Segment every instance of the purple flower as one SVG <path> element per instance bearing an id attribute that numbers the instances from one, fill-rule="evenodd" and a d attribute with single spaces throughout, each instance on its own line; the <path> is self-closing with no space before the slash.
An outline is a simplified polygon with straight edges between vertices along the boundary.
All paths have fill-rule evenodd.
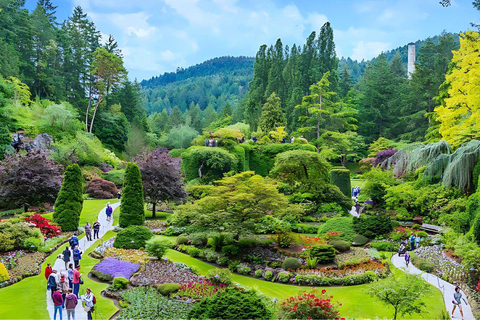
<path id="1" fill-rule="evenodd" d="M 139 269 L 140 265 L 138 263 L 134 263 L 127 261 L 118 260 L 110 257 L 105 259 L 95 266 L 96 270 L 102 273 L 107 274 L 113 277 L 123 277 L 129 279 L 133 274 L 135 272 Z"/>

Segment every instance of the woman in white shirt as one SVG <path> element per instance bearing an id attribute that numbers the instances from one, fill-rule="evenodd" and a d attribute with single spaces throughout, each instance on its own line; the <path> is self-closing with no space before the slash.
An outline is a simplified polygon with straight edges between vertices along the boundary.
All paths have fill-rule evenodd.
<path id="1" fill-rule="evenodd" d="M 81 295 L 81 299 L 85 304 L 85 311 L 86 311 L 88 316 L 88 320 L 92 320 L 92 314 L 94 311 L 94 307 L 95 303 L 94 302 L 95 298 L 90 288 L 87 288 L 86 291 L 86 295 L 85 293 L 82 297 Z"/>

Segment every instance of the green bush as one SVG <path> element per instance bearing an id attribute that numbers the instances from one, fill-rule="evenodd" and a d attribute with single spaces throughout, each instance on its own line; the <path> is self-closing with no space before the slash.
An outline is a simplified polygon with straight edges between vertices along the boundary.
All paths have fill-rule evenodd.
<path id="1" fill-rule="evenodd" d="M 288 283 L 291 277 L 290 273 L 288 272 L 280 272 L 277 277 L 279 281 L 284 283 Z"/>
<path id="2" fill-rule="evenodd" d="M 368 238 L 374 238 L 379 235 L 385 234 L 391 232 L 393 228 L 392 222 L 390 218 L 385 216 L 366 216 L 364 215 L 359 218 L 353 218 L 353 229 L 359 234 L 363 235 Z"/>
<path id="3" fill-rule="evenodd" d="M 69 166 L 66 169 L 64 179 L 59 193 L 54 206 L 55 210 L 53 214 L 53 221 L 59 225 L 62 229 L 62 231 L 76 231 L 79 225 L 80 214 L 83 206 L 83 188 L 84 180 L 80 168 L 77 163 Z"/>
<path id="4" fill-rule="evenodd" d="M 9 276 L 8 272 L 6 268 L 2 262 L 0 262 L 0 283 L 4 282 L 9 280 Z"/>
<path id="5" fill-rule="evenodd" d="M 287 231 L 281 231 L 276 237 L 277 242 L 280 247 L 282 248 L 286 248 L 290 247 L 294 239 L 292 233 Z"/>
<path id="6" fill-rule="evenodd" d="M 258 269 L 256 270 L 255 271 L 254 276 L 257 278 L 261 278 L 262 276 L 262 269 Z"/>
<path id="7" fill-rule="evenodd" d="M 103 179 L 107 180 L 114 183 L 115 184 L 117 188 L 121 188 L 123 186 L 125 175 L 125 169 L 120 169 L 122 170 L 112 170 L 107 172 L 102 175 Z"/>
<path id="8" fill-rule="evenodd" d="M 222 284 L 230 285 L 232 282 L 231 280 L 232 274 L 228 269 L 218 269 L 214 268 L 209 270 L 206 276 L 209 280 L 215 283 Z"/>
<path id="9" fill-rule="evenodd" d="M 369 239 L 366 237 L 362 235 L 355 235 L 355 237 L 353 239 L 353 245 L 356 246 L 362 246 L 368 243 Z"/>
<path id="10" fill-rule="evenodd" d="M 234 245 L 228 245 L 223 247 L 222 246 L 221 252 L 226 255 L 229 256 L 235 256 L 239 254 L 240 252 L 240 250 L 238 246 Z"/>
<path id="11" fill-rule="evenodd" d="M 209 262 L 216 262 L 216 261 L 218 257 L 218 256 L 215 252 L 211 251 L 207 251 L 205 255 L 205 259 Z"/>
<path id="12" fill-rule="evenodd" d="M 133 225 L 124 229 L 118 233 L 115 239 L 114 243 L 114 247 L 118 248 L 129 249 L 134 249 L 145 248 L 146 242 L 152 238 L 152 232 L 148 228 L 144 226 L 139 226 Z"/>
<path id="13" fill-rule="evenodd" d="M 221 266 L 228 266 L 228 265 L 230 261 L 227 257 L 223 256 L 219 256 L 217 260 L 217 264 Z"/>
<path id="14" fill-rule="evenodd" d="M 315 269 L 318 263 L 318 258 L 314 257 L 308 257 L 306 260 L 306 264 L 308 269 Z"/>
<path id="15" fill-rule="evenodd" d="M 466 211 L 468 214 L 469 220 L 473 222 L 478 212 L 480 212 L 480 192 L 476 192 L 469 197 L 467 201 L 466 207 Z M 479 165 L 477 164 L 476 168 Z"/>
<path id="16" fill-rule="evenodd" d="M 351 171 L 346 168 L 342 167 L 338 168 L 333 168 L 330 172 L 330 176 L 331 184 L 338 186 L 339 188 L 345 196 L 350 197 L 351 197 L 351 187 L 350 172 Z"/>
<path id="17" fill-rule="evenodd" d="M 363 175 L 366 180 L 362 192 L 371 197 L 372 200 L 377 204 L 383 205 L 385 202 L 384 197 L 386 194 L 386 190 L 387 188 L 396 184 L 395 179 L 391 170 L 386 170 L 384 171 L 380 169 L 375 168 Z"/>
<path id="18" fill-rule="evenodd" d="M 178 236 L 186 232 L 186 228 L 184 227 L 177 227 L 169 226 L 163 233 L 163 235 L 168 236 Z"/>
<path id="19" fill-rule="evenodd" d="M 264 278 L 268 281 L 270 281 L 274 280 L 274 275 L 272 271 L 269 270 L 265 271 L 264 276 Z"/>
<path id="20" fill-rule="evenodd" d="M 282 266 L 282 268 L 286 270 L 295 270 L 301 267 L 302 265 L 302 263 L 296 258 L 287 258 L 283 261 Z"/>
<path id="21" fill-rule="evenodd" d="M 184 149 L 172 149 L 171 151 L 170 149 L 169 155 L 173 157 L 174 158 L 176 158 L 181 157 L 182 153 L 186 150 Z"/>
<path id="22" fill-rule="evenodd" d="M 328 231 L 335 232 L 341 232 L 340 238 L 346 241 L 352 242 L 354 237 L 356 233 L 353 228 L 353 220 L 352 222 L 353 217 L 336 217 L 328 220 L 323 224 L 319 228 L 318 234 L 321 236 L 325 236 Z"/>
<path id="23" fill-rule="evenodd" d="M 31 252 L 37 251 L 41 245 L 41 240 L 37 237 L 29 237 L 24 240 L 23 247 L 24 248 Z"/>
<path id="24" fill-rule="evenodd" d="M 176 242 L 177 245 L 188 244 L 189 240 L 187 236 L 181 235 L 177 237 Z"/>
<path id="25" fill-rule="evenodd" d="M 192 180 L 199 177 L 199 168 L 202 167 L 201 171 L 202 177 L 211 180 L 221 179 L 224 173 L 228 172 L 237 168 L 237 159 L 231 152 L 219 147 L 215 148 L 209 147 L 192 146 L 182 153 L 182 171 L 185 175 L 187 181 Z"/>
<path id="26" fill-rule="evenodd" d="M 191 244 L 195 246 L 200 248 L 204 248 L 207 244 L 208 243 L 208 239 L 206 235 L 202 233 L 198 233 L 190 236 L 191 242 Z"/>
<path id="27" fill-rule="evenodd" d="M 419 257 L 415 254 L 412 254 L 411 257 L 411 261 L 414 266 L 423 271 L 429 273 L 433 272 L 434 268 L 435 267 L 433 263 L 426 259 Z"/>
<path id="28" fill-rule="evenodd" d="M 320 244 L 322 245 L 315 245 L 310 248 L 309 252 L 309 256 L 312 258 L 317 258 L 319 263 L 325 263 L 332 262 L 335 258 L 335 251 L 332 245 L 324 245 Z"/>
<path id="29" fill-rule="evenodd" d="M 334 248 L 335 249 L 340 252 L 344 252 L 350 250 L 350 243 L 346 241 L 338 239 L 335 239 L 330 241 L 329 240 L 329 244 L 333 246 Z"/>
<path id="30" fill-rule="evenodd" d="M 236 244 L 239 248 L 240 250 L 244 251 L 249 249 L 257 245 L 258 243 L 257 239 L 253 238 L 240 238 Z"/>
<path id="31" fill-rule="evenodd" d="M 188 253 L 190 256 L 196 258 L 194 257 L 199 257 L 199 256 L 201 252 L 201 250 L 195 247 L 189 247 L 188 249 Z"/>
<path id="32" fill-rule="evenodd" d="M 477 214 L 473 223 L 473 234 L 474 238 L 479 246 L 480 244 L 480 210 Z"/>
<path id="33" fill-rule="evenodd" d="M 373 241 L 375 242 L 370 242 L 369 245 L 370 247 L 379 250 L 377 251 L 382 251 L 395 252 L 398 250 L 398 246 L 394 243 L 386 241 Z"/>
<path id="34" fill-rule="evenodd" d="M 227 288 L 226 290 L 210 297 L 196 304 L 188 314 L 189 318 L 202 319 L 269 319 L 272 317 L 272 313 L 268 307 L 255 291 L 251 290 L 240 290 L 236 288 Z"/>
<path id="35" fill-rule="evenodd" d="M 160 259 L 164 256 L 166 252 L 171 246 L 170 242 L 160 238 L 154 237 L 152 238 L 146 242 L 145 251 L 149 253 L 149 255 L 157 258 Z"/>
<path id="36" fill-rule="evenodd" d="M 237 266 L 237 272 L 243 275 L 248 275 L 250 273 L 251 269 L 251 268 L 245 265 L 240 264 L 240 265 Z"/>
<path id="37" fill-rule="evenodd" d="M 292 224 L 292 231 L 299 233 L 312 234 L 317 234 L 318 232 L 318 226 L 302 223 L 294 223 L 296 224 Z"/>
<path id="38" fill-rule="evenodd" d="M 118 291 L 121 290 L 126 289 L 129 283 L 129 280 L 123 277 L 115 277 L 111 286 L 110 289 L 114 291 Z"/>
<path id="39" fill-rule="evenodd" d="M 182 286 L 182 285 L 175 283 L 165 283 L 157 286 L 157 288 L 158 292 L 164 296 L 169 296 L 172 294 L 177 292 Z"/>
<path id="40" fill-rule="evenodd" d="M 128 163 L 125 173 L 125 179 L 122 191 L 121 200 L 119 225 L 123 228 L 133 225 L 143 225 L 145 220 L 144 205 L 143 189 L 140 169 L 136 163 Z"/>
<path id="41" fill-rule="evenodd" d="M 212 240 L 212 245 L 211 243 L 212 248 L 216 251 L 221 251 L 222 247 L 223 245 L 224 247 L 226 240 L 227 242 L 227 238 L 225 234 L 220 234 L 216 235 L 211 238 Z"/>
<path id="42" fill-rule="evenodd" d="M 90 272 L 94 277 L 102 281 L 109 282 L 110 282 L 114 279 L 111 275 L 103 273 L 99 271 L 94 268 L 92 268 Z"/>

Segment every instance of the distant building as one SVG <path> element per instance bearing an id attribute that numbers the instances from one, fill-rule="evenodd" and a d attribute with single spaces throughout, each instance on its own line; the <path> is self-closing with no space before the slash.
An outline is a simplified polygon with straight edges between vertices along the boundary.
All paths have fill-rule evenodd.
<path id="1" fill-rule="evenodd" d="M 415 62 L 416 58 L 415 47 L 415 43 L 412 42 L 408 44 L 408 57 L 407 72 L 407 76 L 410 80 L 412 74 L 415 70 Z"/>

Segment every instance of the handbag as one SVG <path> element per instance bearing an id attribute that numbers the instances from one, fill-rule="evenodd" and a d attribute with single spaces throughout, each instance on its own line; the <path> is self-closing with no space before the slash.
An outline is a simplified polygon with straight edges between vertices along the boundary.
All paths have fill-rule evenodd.
<path id="1" fill-rule="evenodd" d="M 86 306 L 84 307 L 84 311 L 88 313 L 90 311 L 90 307 Z"/>
<path id="2" fill-rule="evenodd" d="M 84 283 L 83 279 L 80 279 L 79 282 L 80 285 L 83 285 Z"/>

